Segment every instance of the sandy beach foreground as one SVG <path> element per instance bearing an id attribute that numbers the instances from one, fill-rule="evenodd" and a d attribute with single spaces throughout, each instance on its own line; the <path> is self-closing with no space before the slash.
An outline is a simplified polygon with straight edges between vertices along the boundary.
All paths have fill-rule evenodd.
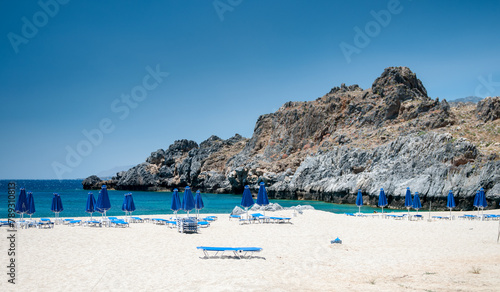
<path id="1" fill-rule="evenodd" d="M 0 262 L 2 267 L 0 291 L 302 291 L 500 291 L 500 244 L 496 243 L 499 221 L 440 220 L 431 222 L 426 220 L 413 221 L 373 218 L 359 218 L 319 211 L 304 211 L 303 215 L 292 218 L 293 224 L 258 224 L 240 225 L 235 221 L 228 221 L 228 214 L 217 214 L 218 219 L 198 234 L 181 234 L 174 229 L 149 223 L 135 223 L 129 228 L 95 228 L 79 226 L 74 227 L 58 225 L 53 229 L 38 229 L 18 230 L 16 237 L 16 285 L 7 283 L 8 248 L 7 229 L 1 228 Z M 202 259 L 203 253 L 196 246 L 251 246 L 262 247 L 264 251 L 249 259 L 224 258 L 220 259 Z M 279 211 L 271 215 L 292 216 L 292 211 Z M 344 244 L 330 244 L 338 236 Z M 489 214 L 500 214 L 500 210 L 493 210 Z M 464 212 L 453 212 L 457 217 Z"/>

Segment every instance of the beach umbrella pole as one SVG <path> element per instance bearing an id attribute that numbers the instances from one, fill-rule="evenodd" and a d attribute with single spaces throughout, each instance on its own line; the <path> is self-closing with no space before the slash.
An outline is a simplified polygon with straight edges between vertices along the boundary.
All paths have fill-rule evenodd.
<path id="1" fill-rule="evenodd" d="M 499 222 L 499 226 L 498 230 L 497 243 L 498 243 L 500 239 L 500 219 Z"/>

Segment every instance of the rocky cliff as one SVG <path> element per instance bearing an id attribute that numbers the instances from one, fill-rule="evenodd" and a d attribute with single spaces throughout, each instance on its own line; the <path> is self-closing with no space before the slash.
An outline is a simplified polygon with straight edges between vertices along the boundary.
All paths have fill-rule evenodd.
<path id="1" fill-rule="evenodd" d="M 485 187 L 487 199 L 493 208 L 497 208 L 500 200 L 500 160 L 498 155 L 500 148 L 500 97 L 487 98 L 477 104 L 451 108 L 445 100 L 431 99 L 422 83 L 411 70 L 405 67 L 389 67 L 375 80 L 371 88 L 363 90 L 357 85 L 335 87 L 327 94 L 313 101 L 285 103 L 277 112 L 259 117 L 252 137 L 247 139 L 238 135 L 226 140 L 213 136 L 200 144 L 193 141 L 179 140 L 165 149 L 156 150 L 142 163 L 104 182 L 94 176 L 83 181 L 84 188 L 97 188 L 105 182 L 109 188 L 133 190 L 169 190 L 189 185 L 204 192 L 223 193 L 240 193 L 247 184 L 257 191 L 259 181 L 265 181 L 271 198 L 310 199 L 341 203 L 354 203 L 357 190 L 362 189 L 368 202 L 375 205 L 379 190 L 382 186 L 389 196 L 389 206 L 396 208 L 402 206 L 402 196 L 406 187 L 419 192 L 425 208 L 431 200 L 434 208 L 446 205 L 446 194 L 450 188 L 455 192 L 458 208 L 471 209 L 473 196 L 478 188 Z"/>

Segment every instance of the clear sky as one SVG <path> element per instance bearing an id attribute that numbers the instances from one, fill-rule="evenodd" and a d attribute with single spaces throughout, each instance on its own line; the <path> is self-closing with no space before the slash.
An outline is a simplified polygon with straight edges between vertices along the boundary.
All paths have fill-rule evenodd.
<path id="1" fill-rule="evenodd" d="M 409 66 L 422 81 L 430 97 L 450 100 L 473 95 L 500 95 L 500 1 L 385 1 L 204 0 L 194 1 L 80 1 L 72 0 L 11 1 L 1 0 L 0 5 L 0 142 L 0 179 L 83 178 L 115 167 L 140 163 L 153 151 L 166 148 L 176 140 L 185 138 L 201 142 L 213 134 L 226 139 L 237 133 L 250 138 L 259 115 L 274 112 L 285 102 L 316 99 L 342 83 L 359 85 L 366 89 L 388 66 Z"/>

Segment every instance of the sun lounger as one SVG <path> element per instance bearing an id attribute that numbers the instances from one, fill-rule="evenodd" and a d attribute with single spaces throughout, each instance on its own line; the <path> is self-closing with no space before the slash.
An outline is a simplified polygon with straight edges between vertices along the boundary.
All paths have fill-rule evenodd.
<path id="1" fill-rule="evenodd" d="M 166 222 L 168 227 L 173 228 L 177 226 L 177 221 L 173 220 L 169 220 Z"/>
<path id="2" fill-rule="evenodd" d="M 252 218 L 241 218 L 243 219 L 239 219 L 239 223 L 240 225 L 243 224 L 249 224 L 254 222 L 256 221 Z"/>
<path id="3" fill-rule="evenodd" d="M 202 218 L 202 220 L 207 221 L 214 221 L 216 220 L 210 217 L 204 217 L 206 218 Z"/>
<path id="4" fill-rule="evenodd" d="M 102 227 L 102 223 L 100 221 L 94 220 L 88 220 L 83 222 L 85 226 L 94 227 Z"/>
<path id="5" fill-rule="evenodd" d="M 10 222 L 6 220 L 1 220 L 0 223 L 0 227 L 4 226 L 9 227 L 10 227 Z"/>
<path id="6" fill-rule="evenodd" d="M 291 218 L 285 217 L 269 217 L 270 220 L 275 223 L 292 223 L 290 222 Z"/>
<path id="7" fill-rule="evenodd" d="M 499 215 L 489 214 L 484 214 L 484 219 L 487 220 L 499 220 L 500 218 L 500 216 Z"/>
<path id="8" fill-rule="evenodd" d="M 384 216 L 386 216 L 386 218 L 390 218 L 398 220 L 402 220 L 402 219 L 406 218 L 406 216 L 407 214 L 400 215 L 388 214 Z"/>
<path id="9" fill-rule="evenodd" d="M 207 216 L 204 218 L 209 218 L 215 221 L 216 220 L 219 218 L 216 216 Z"/>
<path id="10" fill-rule="evenodd" d="M 72 220 L 67 223 L 69 226 L 81 225 L 81 220 Z"/>
<path id="11" fill-rule="evenodd" d="M 110 221 L 111 225 L 109 226 L 114 227 L 129 227 L 129 223 L 125 221 L 122 219 L 115 219 L 117 220 L 112 220 Z"/>
<path id="12" fill-rule="evenodd" d="M 422 215 L 418 214 L 417 215 L 413 215 L 412 218 L 414 218 L 416 220 L 423 220 L 424 218 Z"/>
<path id="13" fill-rule="evenodd" d="M 262 248 L 256 247 L 216 247 L 198 246 L 197 249 L 201 249 L 204 253 L 206 259 L 207 258 L 213 257 L 212 258 L 218 257 L 222 258 L 224 256 L 224 252 L 231 252 L 235 255 L 234 256 L 240 259 L 243 258 L 250 258 L 253 254 L 253 253 L 262 251 Z M 211 256 L 210 257 L 210 253 L 215 253 Z"/>
<path id="14" fill-rule="evenodd" d="M 152 222 L 157 225 L 167 225 L 167 224 L 169 220 L 160 218 L 155 218 L 151 219 Z"/>
<path id="15" fill-rule="evenodd" d="M 205 228 L 210 226 L 210 223 L 207 221 L 200 221 L 196 223 L 199 225 L 197 226 L 204 227 L 205 227 Z"/>
<path id="16" fill-rule="evenodd" d="M 144 221 L 142 218 L 138 217 L 130 217 L 131 221 L 131 222 L 136 223 L 143 223 Z"/>
<path id="17" fill-rule="evenodd" d="M 76 219 L 63 219 L 62 224 L 63 222 L 63 226 L 64 225 L 70 224 L 68 223 L 72 221 Z"/>
<path id="18" fill-rule="evenodd" d="M 229 220 L 233 219 L 237 219 L 238 220 L 242 219 L 240 215 L 229 215 Z"/>
<path id="19" fill-rule="evenodd" d="M 37 227 L 40 228 L 54 228 L 54 222 L 47 218 L 41 218 L 39 222 L 37 223 Z"/>
<path id="20" fill-rule="evenodd" d="M 250 214 L 251 218 L 252 219 L 260 223 L 266 223 L 270 222 L 270 217 L 264 215 L 260 213 L 253 213 L 255 214 Z"/>
<path id="21" fill-rule="evenodd" d="M 459 216 L 458 215 L 458 219 L 471 220 L 473 220 L 479 218 L 475 215 L 463 214 L 465 215 Z"/>
<path id="22" fill-rule="evenodd" d="M 432 216 L 433 219 L 446 220 L 450 220 L 450 217 L 446 216 Z"/>

